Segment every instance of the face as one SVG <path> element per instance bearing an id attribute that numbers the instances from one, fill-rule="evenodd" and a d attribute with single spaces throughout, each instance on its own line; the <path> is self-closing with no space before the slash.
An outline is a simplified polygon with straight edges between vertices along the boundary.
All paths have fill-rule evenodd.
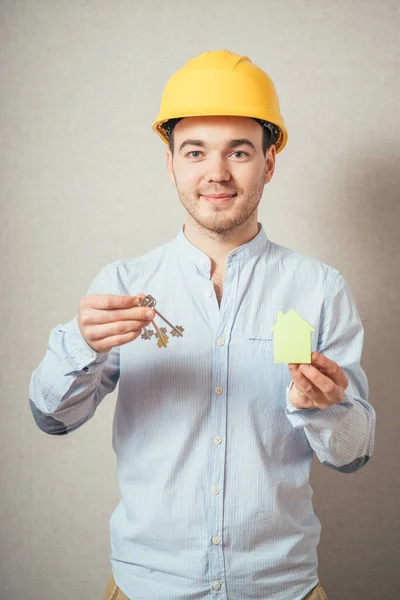
<path id="1" fill-rule="evenodd" d="M 265 155 L 262 149 L 262 126 L 252 119 L 244 117 L 213 117 L 185 117 L 174 127 L 174 154 L 167 148 L 167 163 L 170 180 L 176 185 L 179 197 L 188 214 L 200 227 L 217 234 L 232 234 L 235 230 L 253 222 L 257 223 L 257 210 L 265 184 L 271 180 L 275 163 L 275 147 L 271 146 Z"/>

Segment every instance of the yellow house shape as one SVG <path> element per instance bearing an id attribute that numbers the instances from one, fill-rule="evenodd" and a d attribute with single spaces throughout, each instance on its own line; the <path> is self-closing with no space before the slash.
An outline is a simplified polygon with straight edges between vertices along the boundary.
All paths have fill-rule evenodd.
<path id="1" fill-rule="evenodd" d="M 286 363 L 307 364 L 311 364 L 311 333 L 316 330 L 292 308 L 285 315 L 284 311 L 278 311 L 277 321 L 272 328 L 274 335 L 274 363 Z"/>

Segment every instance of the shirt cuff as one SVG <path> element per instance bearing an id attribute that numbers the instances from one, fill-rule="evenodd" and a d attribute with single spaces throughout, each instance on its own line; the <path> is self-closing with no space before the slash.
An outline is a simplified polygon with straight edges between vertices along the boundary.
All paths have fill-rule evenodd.
<path id="1" fill-rule="evenodd" d="M 102 363 L 107 357 L 109 353 L 101 353 L 97 352 L 89 346 L 81 334 L 77 321 L 77 316 L 65 325 L 60 327 L 66 333 L 64 340 L 67 356 L 66 360 L 73 370 L 81 371 L 82 370 L 88 370 L 89 365 L 94 365 Z"/>

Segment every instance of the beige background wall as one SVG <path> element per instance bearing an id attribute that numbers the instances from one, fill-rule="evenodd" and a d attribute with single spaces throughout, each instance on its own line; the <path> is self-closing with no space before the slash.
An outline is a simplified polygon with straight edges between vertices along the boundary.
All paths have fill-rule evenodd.
<path id="1" fill-rule="evenodd" d="M 260 216 L 268 235 L 277 242 L 308 254 L 339 268 L 353 289 L 365 326 L 366 340 L 363 364 L 370 378 L 371 400 L 378 413 L 375 458 L 360 472 L 346 476 L 315 464 L 313 475 L 315 509 L 323 524 L 319 571 L 331 600 L 386 600 L 400 597 L 399 509 L 400 503 L 399 466 L 399 334 L 400 100 L 399 3 L 394 1 L 251 0 L 147 1 L 1 0 L 0 5 L 0 161 L 2 222 L 1 317 L 2 388 L 0 430 L 1 482 L 1 600 L 95 600 L 101 598 L 109 570 L 108 519 L 118 500 L 110 430 L 116 396 L 106 398 L 92 421 L 68 437 L 48 437 L 35 426 L 27 404 L 30 374 L 44 354 L 50 329 L 74 316 L 78 302 L 101 267 L 116 259 L 138 255 L 175 236 L 184 216 L 173 188 L 167 180 L 163 144 L 150 129 L 166 79 L 188 59 L 208 49 L 227 48 L 251 57 L 271 75 L 277 87 L 289 132 L 289 145 L 278 158 L 276 175 L 264 194 Z"/>

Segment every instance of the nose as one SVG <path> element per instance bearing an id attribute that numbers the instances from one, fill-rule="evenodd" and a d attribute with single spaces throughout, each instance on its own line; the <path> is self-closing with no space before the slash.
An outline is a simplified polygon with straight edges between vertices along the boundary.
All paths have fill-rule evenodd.
<path id="1" fill-rule="evenodd" d="M 209 182 L 216 182 L 227 181 L 231 178 L 231 174 L 229 170 L 228 165 L 226 161 L 223 157 L 218 156 L 214 156 L 207 161 L 207 170 L 205 174 L 205 179 Z"/>

